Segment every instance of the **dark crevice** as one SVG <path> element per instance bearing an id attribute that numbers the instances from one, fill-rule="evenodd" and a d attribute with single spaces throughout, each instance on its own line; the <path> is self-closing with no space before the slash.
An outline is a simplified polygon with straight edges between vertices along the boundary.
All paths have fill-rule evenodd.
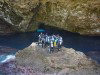
<path id="1" fill-rule="evenodd" d="M 15 31 L 11 24 L 7 22 L 3 19 L 0 18 L 0 34 L 6 34 L 15 32 Z"/>
<path id="2" fill-rule="evenodd" d="M 46 31 L 45 34 L 46 32 L 50 34 L 55 34 L 53 33 L 58 34 L 61 32 L 67 32 L 74 34 L 79 35 L 81 34 L 74 32 L 72 32 L 68 31 L 58 27 L 47 25 L 44 23 L 39 23 L 38 28 L 39 29 L 44 29 Z M 65 33 L 65 34 L 66 34 L 67 33 Z"/>
<path id="3" fill-rule="evenodd" d="M 35 22 L 35 19 L 38 14 L 37 14 L 39 11 L 39 9 L 41 5 L 41 3 L 40 3 L 36 6 L 38 7 L 33 8 L 32 11 L 33 12 L 35 12 L 30 21 L 28 25 L 27 26 L 27 30 L 25 31 L 27 31 L 32 27 L 32 23 Z"/>

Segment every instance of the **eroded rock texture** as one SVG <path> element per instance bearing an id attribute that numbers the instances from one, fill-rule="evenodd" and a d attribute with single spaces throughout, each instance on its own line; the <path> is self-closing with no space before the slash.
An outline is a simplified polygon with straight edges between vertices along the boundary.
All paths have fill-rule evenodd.
<path id="1" fill-rule="evenodd" d="M 10 23 L 21 31 L 31 31 L 36 29 L 38 24 L 39 23 L 43 23 L 47 25 L 53 26 L 67 30 L 73 32 L 77 32 L 81 34 L 92 35 L 100 35 L 100 1 L 98 0 L 1 0 L 0 3 L 0 14 L 1 14 L 0 18 L 2 18 L 6 20 L 6 21 Z"/>
<path id="2" fill-rule="evenodd" d="M 35 74 L 38 75 L 56 75 L 54 74 L 59 75 L 68 75 L 66 74 L 71 75 L 100 75 L 100 68 L 99 64 L 98 64 L 90 58 L 87 57 L 83 52 L 75 51 L 74 49 L 70 48 L 68 48 L 62 47 L 60 51 L 56 52 L 55 53 L 56 49 L 55 50 L 53 53 L 49 53 L 48 50 L 48 48 L 41 48 L 41 46 L 38 46 L 33 43 L 30 46 L 24 49 L 17 52 L 16 55 L 16 63 L 18 66 L 19 67 L 24 67 L 24 68 L 27 72 L 26 68 L 32 68 L 29 70 L 33 71 L 29 73 L 31 75 L 30 73 L 34 74 L 35 75 L 34 73 L 46 73 L 44 74 Z M 29 75 L 28 74 L 28 71 L 27 74 L 24 73 L 24 75 Z M 20 75 L 22 75 L 21 73 Z"/>

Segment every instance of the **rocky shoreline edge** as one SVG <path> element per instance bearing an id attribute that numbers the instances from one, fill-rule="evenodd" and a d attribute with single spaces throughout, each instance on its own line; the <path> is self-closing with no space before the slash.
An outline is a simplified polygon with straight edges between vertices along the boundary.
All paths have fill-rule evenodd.
<path id="1" fill-rule="evenodd" d="M 2 67 L 2 69 L 0 69 L 4 74 L 5 75 L 100 75 L 100 65 L 95 62 L 95 61 L 90 58 L 87 57 L 84 53 L 77 51 L 75 51 L 75 50 L 71 48 L 67 48 L 63 47 L 62 46 L 61 51 L 58 51 L 50 54 L 50 52 L 49 54 L 46 48 L 44 49 L 39 46 L 38 47 L 36 43 L 32 43 L 30 46 L 24 49 L 17 52 L 15 56 L 15 59 L 11 60 L 8 62 L 1 64 L 0 67 Z"/>

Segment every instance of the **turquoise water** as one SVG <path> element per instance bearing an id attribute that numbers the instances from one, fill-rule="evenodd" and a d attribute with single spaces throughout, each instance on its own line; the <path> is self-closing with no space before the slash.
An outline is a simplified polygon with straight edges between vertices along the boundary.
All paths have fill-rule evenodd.
<path id="1" fill-rule="evenodd" d="M 4 54 L 5 55 L 0 55 L 0 61 L 2 61 L 6 59 L 6 55 Z"/>

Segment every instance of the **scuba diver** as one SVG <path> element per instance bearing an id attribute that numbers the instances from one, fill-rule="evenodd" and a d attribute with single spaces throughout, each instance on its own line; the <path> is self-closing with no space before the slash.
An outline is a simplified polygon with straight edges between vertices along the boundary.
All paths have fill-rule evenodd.
<path id="1" fill-rule="evenodd" d="M 46 47 L 45 46 L 45 35 L 43 33 L 42 40 L 42 48 Z"/>
<path id="2" fill-rule="evenodd" d="M 49 48 L 50 46 L 49 51 L 50 53 L 54 51 L 53 40 L 51 40 L 50 43 Z"/>
<path id="3" fill-rule="evenodd" d="M 56 36 L 54 39 L 54 44 L 53 42 L 54 46 L 54 49 L 57 48 L 58 44 L 57 45 L 58 41 L 58 38 Z"/>
<path id="4" fill-rule="evenodd" d="M 59 36 L 58 41 L 58 49 L 59 51 L 62 46 L 63 40 L 61 36 Z"/>
<path id="5" fill-rule="evenodd" d="M 37 37 L 39 37 L 38 41 L 38 45 L 41 44 L 42 44 L 42 40 L 43 34 L 42 33 Z"/>
<path id="6" fill-rule="evenodd" d="M 42 48 L 44 48 L 45 42 L 45 38 L 43 33 L 42 33 L 38 36 L 38 38 L 39 36 L 38 45 L 42 44 Z"/>
<path id="7" fill-rule="evenodd" d="M 49 46 L 48 45 L 48 41 L 49 37 L 46 32 L 45 39 L 45 47 Z"/>
<path id="8" fill-rule="evenodd" d="M 48 48 L 49 52 L 52 52 L 57 48 L 59 51 L 61 47 L 62 47 L 63 39 L 61 36 L 57 35 L 48 36 L 47 33 L 45 35 L 41 33 L 39 36 L 38 44 L 42 44 L 42 48 Z"/>

